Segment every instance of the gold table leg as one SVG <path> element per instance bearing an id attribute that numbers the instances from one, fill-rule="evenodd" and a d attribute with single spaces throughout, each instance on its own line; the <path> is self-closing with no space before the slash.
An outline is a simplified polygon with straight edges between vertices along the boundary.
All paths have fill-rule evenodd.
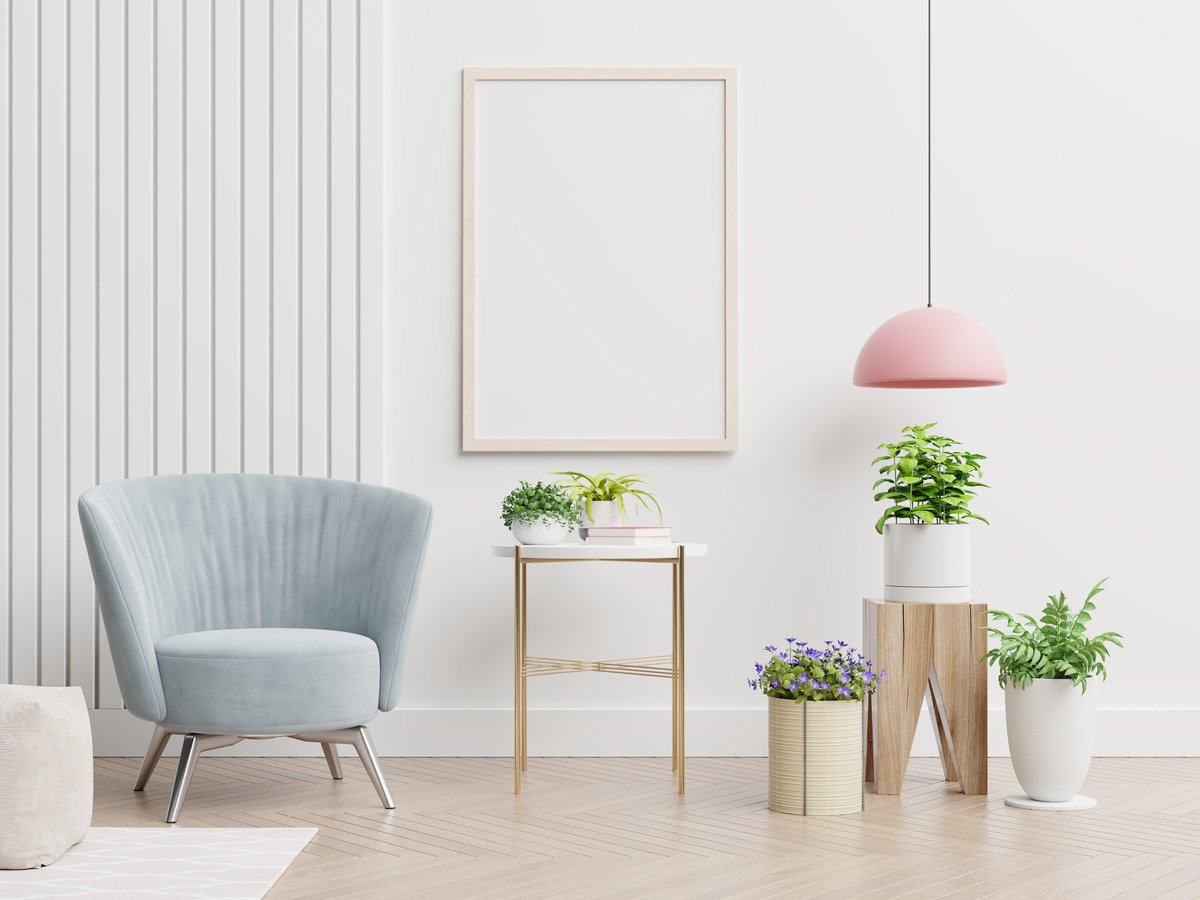
<path id="1" fill-rule="evenodd" d="M 521 791 L 521 756 L 523 743 L 522 722 L 523 694 L 524 680 L 523 674 L 524 650 L 523 643 L 524 631 L 522 602 L 523 596 L 523 567 L 521 547 L 517 546 L 514 552 L 515 567 L 514 596 L 514 777 L 514 794 L 519 795 Z"/>
<path id="2" fill-rule="evenodd" d="M 667 660 L 663 657 L 646 657 L 637 659 L 583 663 L 538 657 L 534 659 L 533 674 L 542 675 L 560 671 L 623 671 L 629 674 L 670 677 L 672 685 L 671 700 L 672 740 L 672 770 L 677 773 L 679 795 L 684 794 L 685 729 L 684 656 L 684 549 L 681 545 L 675 557 L 627 561 L 669 563 L 672 571 L 672 647 L 669 672 L 660 665 Z M 528 753 L 527 741 L 528 723 L 527 683 L 530 661 L 527 636 L 527 590 L 528 564 L 519 545 L 514 548 L 514 794 L 521 795 L 522 772 L 527 771 Z M 574 559 L 540 559 L 539 562 L 579 562 Z"/>
<path id="3" fill-rule="evenodd" d="M 528 729 L 528 684 L 527 595 L 528 565 L 522 570 L 520 600 L 521 610 L 521 727 L 520 768 L 522 772 L 527 771 L 528 753 L 527 743 Z"/>
<path id="4" fill-rule="evenodd" d="M 674 568 L 676 579 L 675 593 L 676 597 L 676 654 L 677 688 L 677 722 L 678 740 L 677 757 L 678 793 L 683 796 L 685 789 L 685 651 L 685 555 L 684 548 L 681 544 L 678 549 L 677 563 Z"/>
<path id="5" fill-rule="evenodd" d="M 678 716 L 678 588 L 677 563 L 673 563 L 671 567 L 672 587 L 672 628 L 671 637 L 672 641 L 671 660 L 671 717 L 672 739 L 671 754 L 672 772 L 678 771 L 679 745 Z"/>

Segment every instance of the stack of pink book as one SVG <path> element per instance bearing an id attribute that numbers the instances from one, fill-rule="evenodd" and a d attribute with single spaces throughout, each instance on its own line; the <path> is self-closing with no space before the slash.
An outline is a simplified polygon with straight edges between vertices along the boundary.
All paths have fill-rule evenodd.
<path id="1" fill-rule="evenodd" d="M 632 525 L 628 526 L 588 526 L 586 542 L 590 545 L 621 546 L 637 546 L 670 544 L 672 540 L 670 527 L 662 526 L 651 526 Z"/>

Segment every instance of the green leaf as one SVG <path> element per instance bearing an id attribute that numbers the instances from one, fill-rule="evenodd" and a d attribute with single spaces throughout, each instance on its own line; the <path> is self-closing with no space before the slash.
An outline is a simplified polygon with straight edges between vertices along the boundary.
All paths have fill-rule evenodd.
<path id="1" fill-rule="evenodd" d="M 999 610 L 986 610 L 987 616 L 1008 628 L 985 627 L 985 631 L 999 643 L 985 655 L 987 664 L 997 666 L 1000 684 L 1010 681 L 1022 686 L 1034 678 L 1068 678 L 1082 690 L 1086 691 L 1089 677 L 1107 677 L 1104 661 L 1108 655 L 1109 645 L 1118 646 L 1116 633 L 1108 632 L 1092 637 L 1086 636 L 1086 627 L 1091 618 L 1088 609 L 1072 610 L 1061 590 L 1057 595 L 1050 595 L 1039 620 L 1027 613 L 1021 613 L 1019 618 Z M 1096 606 L 1085 601 L 1084 606 L 1094 610 Z"/>

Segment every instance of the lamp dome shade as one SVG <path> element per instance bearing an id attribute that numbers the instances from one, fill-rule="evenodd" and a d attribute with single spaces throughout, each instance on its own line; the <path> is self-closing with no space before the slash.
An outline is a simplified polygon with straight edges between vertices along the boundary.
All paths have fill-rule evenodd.
<path id="1" fill-rule="evenodd" d="M 1006 366 L 1000 350 L 986 330 L 965 315 L 944 308 L 923 307 L 902 313 L 884 322 L 864 343 L 855 365 L 853 381 L 857 386 L 884 388 L 950 388 L 992 386 L 1007 382 Z"/>

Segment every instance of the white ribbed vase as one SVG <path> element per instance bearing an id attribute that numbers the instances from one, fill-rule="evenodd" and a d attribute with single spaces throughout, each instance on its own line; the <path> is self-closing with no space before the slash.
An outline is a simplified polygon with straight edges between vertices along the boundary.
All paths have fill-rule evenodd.
<path id="1" fill-rule="evenodd" d="M 769 808 L 782 813 L 812 815 L 837 815 L 861 812 L 863 807 L 863 705 L 861 701 L 796 701 L 769 697 Z"/>
<path id="2" fill-rule="evenodd" d="M 1019 783 L 1030 798 L 1042 802 L 1066 802 L 1075 797 L 1082 786 L 1089 768 L 1093 749 L 1096 719 L 1096 685 L 1091 681 L 1085 694 L 1068 679 L 1035 679 L 1021 689 L 1010 682 L 1005 685 L 1006 722 L 1011 759 Z"/>

